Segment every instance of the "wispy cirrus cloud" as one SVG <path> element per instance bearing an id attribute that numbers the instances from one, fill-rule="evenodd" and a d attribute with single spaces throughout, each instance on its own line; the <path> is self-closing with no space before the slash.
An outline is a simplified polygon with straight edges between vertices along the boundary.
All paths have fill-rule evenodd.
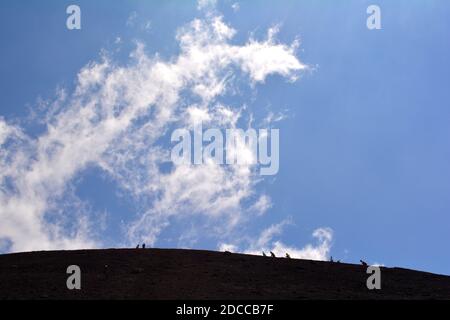
<path id="1" fill-rule="evenodd" d="M 41 249 L 63 249 L 102 246 L 95 216 L 72 192 L 74 182 L 88 167 L 97 167 L 112 178 L 120 189 L 130 194 L 139 209 L 126 223 L 125 240 L 131 242 L 140 241 L 155 244 L 162 231 L 176 221 L 197 217 L 199 223 L 189 231 L 191 240 L 197 229 L 202 231 L 196 234 L 223 237 L 231 234 L 238 224 L 246 221 L 244 214 L 249 208 L 262 213 L 272 205 L 268 196 L 259 196 L 256 203 L 242 204 L 256 193 L 255 186 L 260 180 L 255 174 L 253 165 L 222 166 L 209 161 L 199 165 L 175 165 L 168 172 L 160 169 L 170 159 L 167 144 L 161 143 L 174 127 L 192 127 L 199 118 L 208 126 L 235 127 L 245 111 L 241 106 L 225 105 L 219 98 L 232 93 L 236 78 L 247 78 L 251 84 L 263 83 L 269 75 L 278 74 L 293 82 L 306 67 L 296 56 L 297 42 L 287 45 L 276 41 L 276 28 L 269 30 L 266 39 L 259 41 L 252 38 L 240 45 L 230 43 L 237 31 L 224 22 L 224 18 L 210 10 L 205 18 L 195 20 L 179 29 L 176 38 L 180 46 L 180 54 L 164 61 L 156 54 L 146 54 L 144 43 L 139 43 L 126 64 L 118 64 L 105 52 L 100 60 L 89 63 L 78 73 L 75 91 L 58 96 L 45 114 L 40 115 L 46 129 L 37 137 L 26 135 L 23 129 L 0 119 L 0 220 L 0 239 L 9 246 L 8 251 L 19 251 Z M 203 10 L 212 4 L 199 2 Z"/>

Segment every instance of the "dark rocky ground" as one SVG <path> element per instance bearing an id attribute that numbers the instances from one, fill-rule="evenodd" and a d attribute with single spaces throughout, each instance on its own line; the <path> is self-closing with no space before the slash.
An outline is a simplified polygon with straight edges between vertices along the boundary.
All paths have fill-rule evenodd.
<path id="1" fill-rule="evenodd" d="M 399 268 L 381 268 L 382 278 L 382 289 L 370 291 L 366 288 L 367 270 L 360 265 L 256 256 L 205 251 L 157 249 L 110 249 L 106 250 L 92 250 L 24 253 L 0 255 L 0 300 L 5 299 L 296 299 L 450 299 L 450 277 Z M 82 271 L 81 290 L 68 290 L 66 286 L 67 275 L 66 270 L 69 265 L 79 265 Z"/>

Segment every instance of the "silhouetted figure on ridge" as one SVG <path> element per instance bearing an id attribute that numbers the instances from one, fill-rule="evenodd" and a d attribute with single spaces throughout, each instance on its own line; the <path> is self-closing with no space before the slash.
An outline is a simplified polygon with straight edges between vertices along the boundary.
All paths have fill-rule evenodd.
<path id="1" fill-rule="evenodd" d="M 267 256 L 263 250 L 262 254 L 264 257 L 268 257 Z"/>
<path id="2" fill-rule="evenodd" d="M 143 243 L 142 248 L 145 249 L 146 247 L 145 243 Z"/>
<path id="3" fill-rule="evenodd" d="M 361 260 L 360 259 L 361 264 L 366 267 L 369 265 L 365 262 L 366 261 Z"/>
<path id="4" fill-rule="evenodd" d="M 141 244 L 137 244 L 136 249 L 138 249 L 140 245 Z"/>
<path id="5" fill-rule="evenodd" d="M 275 258 L 276 257 L 274 253 L 271 251 L 270 252 L 271 257 Z"/>
<path id="6" fill-rule="evenodd" d="M 287 259 L 291 259 L 290 255 L 287 253 L 286 252 L 286 257 Z"/>

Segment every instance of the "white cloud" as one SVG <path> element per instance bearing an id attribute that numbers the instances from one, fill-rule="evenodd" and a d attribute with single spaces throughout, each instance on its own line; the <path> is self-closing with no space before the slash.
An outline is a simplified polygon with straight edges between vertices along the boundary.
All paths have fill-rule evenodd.
<path id="1" fill-rule="evenodd" d="M 146 209 L 139 212 L 128 224 L 127 236 L 129 241 L 145 240 L 148 244 L 154 244 L 163 230 L 169 226 L 174 218 L 204 217 L 207 225 L 221 225 L 210 230 L 211 234 L 225 235 L 242 220 L 243 200 L 255 194 L 254 186 L 258 182 L 252 166 L 220 166 L 209 162 L 195 166 L 175 166 L 170 173 L 160 172 L 159 165 L 169 159 L 167 149 L 159 143 L 174 126 L 190 127 L 198 119 L 207 120 L 213 125 L 235 126 L 243 109 L 221 104 L 217 100 L 229 90 L 236 76 L 236 67 L 253 82 L 263 82 L 268 75 L 277 74 L 292 79 L 305 67 L 295 55 L 295 44 L 290 46 L 276 43 L 274 30 L 269 31 L 267 40 L 260 42 L 252 40 L 242 45 L 229 44 L 236 31 L 224 22 L 222 17 L 209 15 L 204 20 L 197 19 L 178 31 L 177 37 L 181 48 L 180 54 L 165 61 L 156 56 L 147 55 L 143 44 L 139 44 L 131 56 L 131 61 L 124 66 L 118 65 L 104 55 L 100 61 L 90 63 L 79 71 L 76 88 L 72 94 L 60 95 L 51 110 L 43 116 L 48 130 L 36 138 L 26 136 L 0 119 L 0 143 L 15 132 L 14 143 L 0 154 L 1 175 L 0 180 L 0 239 L 10 239 L 12 251 L 43 249 L 63 249 L 102 246 L 95 235 L 91 213 L 81 208 L 75 198 L 70 201 L 71 211 L 54 210 L 64 202 L 76 178 L 91 166 L 99 167 L 116 181 L 117 185 L 133 197 L 137 207 Z M 180 97 L 182 92 L 188 92 L 202 100 L 196 107 Z M 264 212 L 270 204 L 268 198 L 260 198 L 254 208 Z M 137 18 L 135 13 L 130 15 L 129 24 Z M 187 112 L 191 117 L 183 117 Z"/>
<path id="2" fill-rule="evenodd" d="M 227 245 L 236 247 L 234 251 L 240 251 L 248 254 L 261 255 L 263 251 L 267 253 L 271 251 L 278 257 L 284 257 L 288 253 L 293 258 L 302 259 L 319 260 L 324 261 L 328 260 L 331 248 L 333 237 L 333 231 L 329 228 L 319 228 L 315 230 L 312 235 L 316 240 L 316 244 L 308 244 L 300 248 L 285 244 L 279 240 L 275 240 L 276 237 L 281 235 L 284 227 L 292 223 L 289 218 L 262 231 L 258 238 L 251 240 L 248 249 L 236 249 L 240 246 L 236 244 L 228 243 Z"/>
<path id="3" fill-rule="evenodd" d="M 250 212 L 254 212 L 258 215 L 262 215 L 263 214 L 269 209 L 272 207 L 272 203 L 270 197 L 264 194 L 259 197 L 259 198 L 249 209 Z"/>
<path id="4" fill-rule="evenodd" d="M 0 146 L 4 143 L 8 136 L 9 136 L 11 128 L 10 130 L 10 128 L 2 118 L 0 118 Z"/>
<path id="5" fill-rule="evenodd" d="M 219 245 L 218 250 L 221 251 L 235 252 L 239 249 L 236 246 L 231 244 L 226 244 L 224 243 Z"/>
<path id="6" fill-rule="evenodd" d="M 285 220 L 280 223 L 273 225 L 266 229 L 262 231 L 260 235 L 256 241 L 250 246 L 254 248 L 255 248 L 259 250 L 264 247 L 268 246 L 274 237 L 281 234 L 283 229 L 286 225 L 291 224 L 291 220 Z"/>
<path id="7" fill-rule="evenodd" d="M 239 11 L 240 7 L 240 4 L 237 2 L 236 2 L 231 5 L 231 6 L 234 12 L 235 12 Z"/>
<path id="8" fill-rule="evenodd" d="M 197 5 L 198 10 L 210 9 L 215 8 L 215 7 L 217 4 L 217 0 L 198 0 Z"/>
<path id="9" fill-rule="evenodd" d="M 131 27 L 134 26 L 135 22 L 137 18 L 137 12 L 133 11 L 134 12 L 131 12 L 127 19 L 126 24 L 126 25 Z"/>
<path id="10" fill-rule="evenodd" d="M 287 117 L 286 113 L 282 112 L 276 113 L 276 114 L 271 111 L 269 111 L 266 117 L 262 120 L 263 125 L 267 126 L 274 123 L 279 122 L 287 118 Z"/>
<path id="11" fill-rule="evenodd" d="M 298 75 L 293 71 L 298 71 L 306 69 L 306 65 L 302 64 L 295 56 L 295 51 L 299 43 L 295 42 L 290 46 L 277 43 L 274 38 L 277 32 L 277 28 L 271 28 L 268 32 L 267 40 L 263 42 L 252 40 L 245 46 L 237 50 L 236 54 L 241 63 L 243 70 L 249 73 L 255 82 L 263 82 L 267 76 L 276 73 L 295 81 Z"/>

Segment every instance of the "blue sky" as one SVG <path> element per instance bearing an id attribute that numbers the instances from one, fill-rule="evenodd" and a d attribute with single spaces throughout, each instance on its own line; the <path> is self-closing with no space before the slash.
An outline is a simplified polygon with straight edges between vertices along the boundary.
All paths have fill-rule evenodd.
<path id="1" fill-rule="evenodd" d="M 284 249 L 320 258 L 329 255 L 347 262 L 356 262 L 360 259 L 389 266 L 399 266 L 450 274 L 450 260 L 445 245 L 450 242 L 449 223 L 450 160 L 449 57 L 450 4 L 444 1 L 344 1 L 219 1 L 216 5 L 199 10 L 196 1 L 47 1 L 2 1 L 0 13 L 0 93 L 0 116 L 11 137 L 2 146 L 1 204 L 4 219 L 9 221 L 0 231 L 2 252 L 87 246 L 100 247 L 125 246 L 143 240 L 159 247 L 229 248 L 250 253 L 265 249 Z M 146 46 L 142 55 L 169 63 L 183 54 L 176 34 L 197 17 L 207 24 L 220 15 L 223 23 L 237 32 L 226 43 L 245 47 L 250 37 L 261 43 L 267 40 L 267 29 L 279 26 L 275 42 L 288 51 L 297 38 L 300 44 L 293 54 L 308 70 L 292 72 L 300 78 L 290 82 L 291 71 L 268 73 L 263 81 L 252 83 L 251 75 L 231 69 L 226 71 L 234 74 L 234 90 L 205 103 L 212 106 L 219 102 L 236 110 L 246 104 L 240 124 L 247 123 L 251 113 L 257 126 L 270 112 L 285 119 L 270 125 L 280 129 L 280 169 L 277 175 L 247 184 L 248 177 L 230 175 L 236 189 L 224 190 L 238 193 L 242 188 L 248 192 L 237 207 L 228 208 L 234 217 L 220 211 L 216 216 L 203 212 L 209 207 L 175 206 L 170 216 L 156 221 L 155 201 L 168 189 L 145 189 L 146 185 L 158 184 L 149 174 L 151 165 L 135 166 L 134 159 L 128 159 L 131 166 L 111 159 L 125 150 L 108 146 L 103 154 L 81 166 L 77 162 L 87 150 L 71 148 L 75 169 L 59 176 L 50 174 L 45 182 L 34 184 L 23 178 L 28 169 L 40 161 L 38 142 L 46 137 L 49 126 L 70 116 L 63 113 L 76 105 L 75 98 L 63 99 L 53 117 L 45 117 L 62 88 L 69 97 L 77 89 L 80 70 L 93 70 L 95 64 L 101 65 L 104 54 L 109 57 L 111 74 L 121 67 L 132 69 L 131 54 L 139 43 Z M 31 217 L 42 223 L 34 245 L 29 248 L 26 229 L 13 215 Z M 82 15 L 82 30 L 67 30 L 65 8 L 71 4 L 80 5 Z M 382 30 L 368 30 L 366 9 L 372 3 L 381 7 Z M 262 194 L 270 199 L 271 206 L 258 215 L 247 210 Z M 137 132 L 128 129 L 117 145 L 132 146 Z M 88 221 L 90 232 L 79 238 L 72 233 L 81 226 L 73 221 Z M 138 157 L 154 155 L 157 148 L 126 153 Z M 41 197 L 40 192 L 52 194 L 52 184 L 64 191 L 58 196 Z M 24 164 L 10 160 L 19 154 L 33 159 Z M 190 105 L 190 96 L 181 91 L 182 99 L 175 104 Z M 154 143 L 168 149 L 167 134 Z M 160 229 L 152 239 L 147 234 L 156 225 Z M 53 168 L 52 155 L 41 164 Z M 236 226 L 225 228 L 237 217 L 241 217 Z M 95 92 L 88 91 L 83 98 L 90 99 Z M 60 229 L 56 234 L 51 231 L 56 224 Z M 143 67 L 151 67 L 153 62 L 146 62 Z M 140 235 L 130 235 L 133 229 Z"/>

